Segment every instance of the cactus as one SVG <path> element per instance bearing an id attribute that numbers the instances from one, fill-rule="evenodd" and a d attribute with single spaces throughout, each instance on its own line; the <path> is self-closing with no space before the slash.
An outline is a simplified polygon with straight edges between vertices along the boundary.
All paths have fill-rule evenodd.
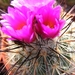
<path id="1" fill-rule="evenodd" d="M 14 41 L 15 44 L 19 46 L 17 47 L 15 46 L 15 50 L 13 50 L 14 48 L 12 48 L 12 53 L 13 52 L 17 53 L 16 54 L 14 58 L 12 60 L 16 61 L 14 65 L 14 62 L 12 66 L 9 70 L 9 72 L 14 70 L 16 72 L 13 72 L 13 75 L 21 75 L 19 74 L 26 75 L 71 75 L 71 74 L 74 70 L 73 68 L 71 71 L 71 67 L 72 69 L 75 65 L 74 66 L 74 61 L 72 57 L 72 53 L 71 53 L 73 50 L 70 51 L 71 45 L 67 42 L 70 41 L 69 36 L 69 34 L 66 34 L 62 36 L 57 38 L 58 39 L 52 40 L 53 39 L 48 39 L 44 40 L 39 36 L 38 40 L 37 40 L 34 42 L 30 44 L 28 44 L 18 41 Z M 71 25 L 71 21 L 70 23 L 67 25 Z M 10 48 L 9 51 L 11 51 Z M 66 40 L 69 39 L 68 41 Z M 15 58 L 17 59 L 14 59 Z"/>
<path id="2" fill-rule="evenodd" d="M 74 16 L 70 16 L 70 17 L 66 19 L 66 24 L 67 23 L 62 30 L 61 29 L 61 33 L 60 36 L 55 37 L 57 38 L 52 39 L 48 38 L 50 39 L 46 38 L 48 39 L 43 39 L 40 34 L 35 33 L 36 35 L 36 39 L 35 41 L 30 43 L 26 43 L 22 41 L 18 40 L 12 41 L 7 40 L 9 44 L 8 46 L 7 44 L 7 48 L 6 46 L 4 51 L 2 50 L 0 50 L 0 52 L 8 52 L 9 59 L 7 63 L 6 62 L 6 65 L 9 61 L 11 65 L 10 69 L 8 69 L 8 71 L 9 75 L 11 74 L 14 75 L 71 75 L 71 74 L 74 70 L 75 68 L 74 67 L 75 65 L 74 58 L 72 58 L 72 55 L 75 51 L 73 50 L 75 43 L 73 43 L 75 40 L 74 41 L 75 37 L 73 35 L 72 37 L 73 31 L 71 30 L 75 28 L 73 27 L 72 29 L 71 27 L 72 23 L 73 23 L 75 18 Z M 67 22 L 69 18 L 70 21 L 68 23 Z M 68 15 L 70 15 L 69 13 Z M 74 40 L 71 40 L 72 39 Z"/>

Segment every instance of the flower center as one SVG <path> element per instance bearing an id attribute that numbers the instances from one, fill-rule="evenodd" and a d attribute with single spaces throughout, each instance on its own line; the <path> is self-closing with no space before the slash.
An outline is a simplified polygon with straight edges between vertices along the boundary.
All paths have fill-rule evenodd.
<path id="1" fill-rule="evenodd" d="M 45 19 L 43 23 L 45 25 L 51 27 L 49 28 L 54 28 L 55 24 L 55 20 L 51 19 Z"/>
<path id="2" fill-rule="evenodd" d="M 25 22 L 21 22 L 17 24 L 15 28 L 17 30 L 19 30 L 23 28 L 24 25 L 25 27 L 26 23 Z"/>

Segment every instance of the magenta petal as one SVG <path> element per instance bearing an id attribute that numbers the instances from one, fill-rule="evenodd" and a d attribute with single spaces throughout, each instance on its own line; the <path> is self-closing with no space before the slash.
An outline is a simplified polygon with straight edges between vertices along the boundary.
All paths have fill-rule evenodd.
<path id="1" fill-rule="evenodd" d="M 55 17 L 55 18 L 59 19 L 60 17 L 61 10 L 61 6 L 59 5 L 57 6 L 53 9 L 53 14 Z M 58 13 L 57 14 L 57 12 L 58 12 Z"/>
<path id="2" fill-rule="evenodd" d="M 59 22 L 60 26 L 60 30 L 63 28 L 66 22 L 65 20 L 60 20 Z"/>
<path id="3" fill-rule="evenodd" d="M 22 7 L 20 6 L 25 6 L 29 8 L 31 10 L 35 10 L 33 11 L 38 10 L 34 8 L 36 7 L 39 8 L 45 5 L 50 4 L 51 8 L 53 5 L 55 0 L 13 0 L 12 2 L 11 0 L 11 5 L 12 5 L 17 8 Z"/>
<path id="4" fill-rule="evenodd" d="M 18 39 L 16 33 L 12 28 L 8 26 L 9 27 L 3 27 L 2 30 L 3 32 L 15 39 Z"/>
<path id="5" fill-rule="evenodd" d="M 14 8 L 10 7 L 8 7 L 8 13 L 13 14 Z"/>

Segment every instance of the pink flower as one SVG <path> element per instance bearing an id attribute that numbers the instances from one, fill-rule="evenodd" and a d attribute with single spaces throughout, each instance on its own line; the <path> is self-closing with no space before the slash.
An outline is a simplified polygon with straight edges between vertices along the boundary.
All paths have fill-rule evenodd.
<path id="1" fill-rule="evenodd" d="M 6 14 L 1 15 L 3 16 L 3 20 L 1 20 L 2 26 L 3 24 L 2 31 L 5 33 L 10 36 L 11 36 L 12 40 L 18 40 L 28 43 L 32 42 L 36 39 L 34 38 L 37 38 L 37 34 L 41 36 L 43 38 L 52 38 L 52 39 L 56 37 L 57 36 L 59 36 L 59 34 L 64 25 L 65 21 L 60 18 L 60 14 L 61 8 L 60 6 L 53 7 L 54 1 L 54 0 L 47 1 L 47 2 L 45 5 L 46 0 L 33 0 L 35 1 L 31 0 L 14 0 L 11 4 L 12 4 L 16 7 L 12 8 L 10 6 L 8 9 L 8 13 Z M 17 4 L 15 6 L 15 2 L 16 3 L 18 3 L 19 7 L 17 7 Z M 38 8 L 36 9 L 34 11 L 34 8 Z M 23 5 L 21 2 L 23 1 Z"/>
<path id="2" fill-rule="evenodd" d="M 14 0 L 11 2 L 11 6 L 12 4 L 13 6 L 18 8 L 22 6 L 25 6 L 31 9 L 32 10 L 36 10 L 37 6 L 38 8 L 47 4 L 50 2 L 51 2 L 51 3 L 55 1 L 53 0 Z"/>
<path id="3" fill-rule="evenodd" d="M 64 25 L 65 21 L 60 19 L 60 15 L 61 7 L 60 6 L 56 6 L 55 8 L 51 6 L 51 3 L 50 3 L 46 5 L 41 7 L 42 8 L 39 8 L 37 12 L 36 19 L 38 19 L 38 25 L 36 25 L 37 33 L 39 34 L 40 32 L 40 35 L 44 38 L 52 38 L 52 39 L 59 35 L 60 32 Z"/>
<path id="4" fill-rule="evenodd" d="M 1 19 L 1 24 L 3 25 L 2 30 L 3 32 L 12 37 L 10 38 L 13 40 L 18 40 L 28 43 L 33 42 L 35 40 L 35 36 L 32 24 L 34 14 L 33 16 L 29 9 L 24 6 L 23 6 L 19 8 L 21 9 L 20 10 L 15 8 L 8 7 L 8 12 L 9 13 L 5 14 L 2 15 L 3 19 L 2 21 Z"/>

